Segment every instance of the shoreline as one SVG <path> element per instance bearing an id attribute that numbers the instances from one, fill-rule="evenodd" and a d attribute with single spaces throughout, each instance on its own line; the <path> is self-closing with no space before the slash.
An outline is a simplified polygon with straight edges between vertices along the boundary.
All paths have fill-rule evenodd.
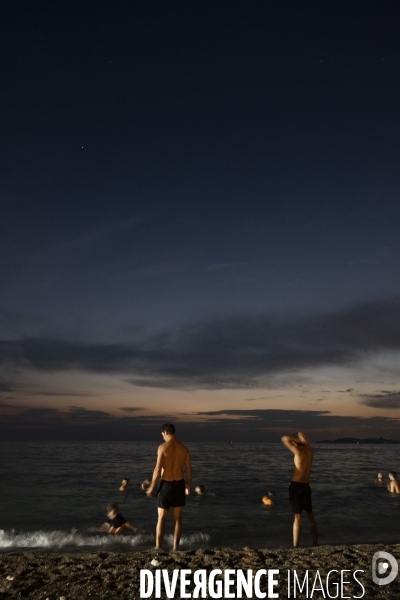
<path id="1" fill-rule="evenodd" d="M 357 544 L 347 545 L 291 548 L 259 549 L 245 547 L 238 549 L 222 548 L 173 551 L 151 550 L 125 552 L 91 551 L 83 553 L 49 552 L 37 551 L 21 552 L 11 551 L 0 554 L 0 600 L 26 597 L 33 600 L 59 600 L 63 597 L 67 600 L 132 600 L 140 597 L 140 569 L 146 569 L 153 572 L 157 569 L 167 569 L 169 573 L 176 569 L 198 570 L 229 569 L 241 570 L 280 569 L 279 584 L 275 589 L 281 598 L 288 598 L 287 571 L 295 570 L 302 575 L 308 570 L 312 580 L 318 569 L 323 581 L 329 570 L 349 570 L 348 581 L 352 571 L 362 570 L 358 577 L 365 589 L 364 598 L 384 598 L 390 600 L 398 600 L 400 589 L 400 574 L 390 585 L 380 586 L 373 583 L 371 573 L 372 555 L 379 550 L 389 552 L 399 561 L 400 557 L 400 544 Z M 345 597 L 361 596 L 362 588 L 352 580 L 345 588 Z M 324 597 L 321 591 L 316 590 L 312 597 L 316 599 Z M 298 599 L 308 597 L 297 592 Z M 166 598 L 163 586 L 161 598 Z M 175 597 L 180 597 L 179 587 Z M 154 558 L 158 562 L 152 565 Z"/>

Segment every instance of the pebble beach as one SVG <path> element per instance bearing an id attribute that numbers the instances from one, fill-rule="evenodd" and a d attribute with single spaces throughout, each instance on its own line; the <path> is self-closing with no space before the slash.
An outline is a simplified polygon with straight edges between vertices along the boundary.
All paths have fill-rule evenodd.
<path id="1" fill-rule="evenodd" d="M 363 570 L 359 578 L 365 590 L 363 597 L 367 599 L 380 598 L 398 600 L 400 593 L 399 575 L 390 585 L 380 586 L 373 583 L 371 573 L 372 556 L 379 550 L 389 552 L 398 560 L 400 556 L 400 545 L 379 545 L 363 544 L 359 545 L 309 547 L 293 549 L 254 549 L 247 547 L 235 550 L 227 548 L 201 549 L 171 552 L 154 550 L 126 553 L 109 552 L 73 553 L 13 552 L 0 554 L 0 600 L 27 598 L 35 600 L 132 600 L 140 597 L 140 570 L 145 569 L 153 572 L 157 569 L 167 569 L 169 574 L 176 569 L 189 569 L 193 571 L 204 568 L 209 572 L 215 569 L 239 569 L 243 570 L 280 569 L 279 583 L 275 590 L 281 598 L 288 598 L 287 571 L 303 574 L 308 569 L 311 581 L 318 569 L 322 582 L 331 569 L 354 571 L 358 569 Z M 345 597 L 360 597 L 363 592 L 361 586 L 352 580 L 345 588 Z M 312 598 L 324 598 L 322 591 L 315 590 Z M 303 593 L 296 592 L 298 598 L 310 597 Z M 167 598 L 163 586 L 161 596 Z M 181 597 L 178 587 L 175 598 Z"/>

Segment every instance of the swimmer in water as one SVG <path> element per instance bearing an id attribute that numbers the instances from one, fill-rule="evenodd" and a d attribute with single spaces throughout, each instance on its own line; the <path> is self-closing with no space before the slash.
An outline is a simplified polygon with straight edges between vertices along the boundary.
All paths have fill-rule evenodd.
<path id="1" fill-rule="evenodd" d="M 151 485 L 151 481 L 149 479 L 145 479 L 142 483 L 141 485 L 141 489 L 142 491 L 146 491 L 150 486 Z"/>
<path id="2" fill-rule="evenodd" d="M 400 483 L 397 478 L 397 473 L 393 471 L 391 471 L 388 476 L 389 480 L 387 484 L 387 488 L 389 492 L 394 493 L 400 494 Z"/>
<path id="3" fill-rule="evenodd" d="M 276 497 L 276 492 L 274 491 L 269 491 L 267 495 L 262 498 L 262 502 L 266 505 L 272 506 L 273 505 L 274 505 Z"/>
<path id="4" fill-rule="evenodd" d="M 119 490 L 121 492 L 125 492 L 130 484 L 130 483 L 129 479 L 125 478 L 124 478 L 121 483 L 121 487 L 120 485 Z"/>
<path id="5" fill-rule="evenodd" d="M 197 485 L 195 488 L 195 493 L 199 495 L 204 495 L 205 493 L 205 486 L 203 485 Z"/>
<path id="6" fill-rule="evenodd" d="M 264 496 L 262 499 L 262 501 L 265 505 L 270 506 L 274 505 L 274 503 L 272 499 L 267 496 Z"/>
<path id="7" fill-rule="evenodd" d="M 384 481 L 383 476 L 381 472 L 380 471 L 377 475 L 377 480 L 376 478 L 375 483 L 385 483 L 385 479 Z"/>

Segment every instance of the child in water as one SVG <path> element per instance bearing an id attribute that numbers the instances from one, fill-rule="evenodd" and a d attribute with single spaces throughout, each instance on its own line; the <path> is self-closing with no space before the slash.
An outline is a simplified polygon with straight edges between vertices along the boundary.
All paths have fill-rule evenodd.
<path id="1" fill-rule="evenodd" d="M 275 502 L 276 496 L 276 492 L 274 491 L 269 491 L 267 495 L 262 498 L 262 502 L 266 505 L 273 506 Z"/>
<path id="2" fill-rule="evenodd" d="M 107 520 L 102 526 L 99 530 L 106 531 L 110 534 L 115 534 L 117 535 L 122 533 L 126 527 L 134 531 L 138 531 L 138 527 L 132 525 L 119 513 L 119 509 L 118 504 L 112 503 L 107 506 Z"/>
<path id="3" fill-rule="evenodd" d="M 128 478 L 124 478 L 121 483 L 121 485 L 118 491 L 125 492 L 130 484 L 130 482 Z"/>

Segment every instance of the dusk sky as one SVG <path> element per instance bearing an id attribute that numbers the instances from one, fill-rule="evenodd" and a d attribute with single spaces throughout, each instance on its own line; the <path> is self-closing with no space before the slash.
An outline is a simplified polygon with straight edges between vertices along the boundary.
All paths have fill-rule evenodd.
<path id="1" fill-rule="evenodd" d="M 400 4 L 393 1 L 178 0 L 56 1 L 3 0 L 0 9 L 1 61 L 0 378 L 0 434 L 3 439 L 160 440 L 160 422 L 174 421 L 182 441 L 278 441 L 281 435 L 304 429 L 314 441 L 348 436 L 400 438 L 400 31 Z"/>

